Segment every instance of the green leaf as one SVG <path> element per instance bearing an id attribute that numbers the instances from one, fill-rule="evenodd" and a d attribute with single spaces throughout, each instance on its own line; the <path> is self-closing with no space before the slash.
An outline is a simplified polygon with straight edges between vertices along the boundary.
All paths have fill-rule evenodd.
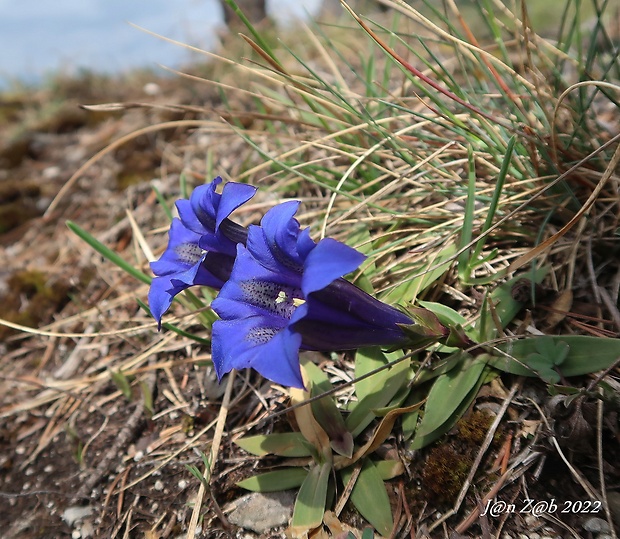
<path id="1" fill-rule="evenodd" d="M 312 453 L 305 439 L 301 433 L 297 432 L 290 433 L 277 433 L 266 435 L 258 435 L 236 439 L 234 443 L 249 453 L 259 456 L 264 456 L 268 454 L 272 454 L 284 457 L 310 457 Z"/>
<path id="2" fill-rule="evenodd" d="M 374 462 L 375 467 L 380 476 L 383 481 L 387 481 L 404 473 L 405 469 L 403 463 L 399 460 L 382 460 Z"/>
<path id="3" fill-rule="evenodd" d="M 410 358 L 396 363 L 391 367 L 356 383 L 355 390 L 359 400 L 345 421 L 347 427 L 354 437 L 366 428 L 376 417 L 375 410 L 386 406 L 403 386 L 407 384 L 411 375 Z M 379 348 L 362 348 L 356 353 L 355 370 L 355 376 L 359 377 L 385 365 L 390 359 L 394 360 L 402 357 L 401 353 L 384 354 Z"/>
<path id="4" fill-rule="evenodd" d="M 145 409 L 151 418 L 154 414 L 153 394 L 149 387 L 146 381 L 142 380 L 139 383 L 143 399 L 143 404 Z"/>
<path id="5" fill-rule="evenodd" d="M 516 135 L 513 135 L 508 142 L 505 154 L 499 174 L 496 179 L 494 192 L 490 203 L 487 208 L 485 221 L 480 232 L 483 237 L 479 239 L 475 246 L 471 261 L 477 260 L 480 255 L 485 244 L 489 237 L 486 233 L 491 226 L 497 210 L 500 201 L 503 188 L 510 166 L 516 141 Z"/>
<path id="6" fill-rule="evenodd" d="M 449 307 L 439 303 L 427 301 L 418 301 L 418 304 L 434 313 L 442 324 L 449 326 L 455 325 L 466 326 L 468 323 L 467 319 L 456 311 Z"/>
<path id="7" fill-rule="evenodd" d="M 463 250 L 457 259 L 457 263 L 459 279 L 464 283 L 468 283 L 471 275 L 472 269 L 475 263 L 475 259 L 472 259 L 470 249 L 465 247 L 471 242 L 473 227 L 476 196 L 476 176 L 474 155 L 472 146 L 468 144 L 468 182 L 467 195 L 463 218 L 463 222 L 460 233 L 459 250 Z"/>
<path id="8" fill-rule="evenodd" d="M 523 276 L 519 276 L 508 281 L 497 288 L 490 294 L 490 298 L 493 304 L 496 317 L 500 320 L 501 327 L 504 328 L 510 323 L 522 308 L 523 304 L 513 298 L 512 293 L 513 286 L 519 281 L 522 280 Z M 485 301 L 482 311 L 481 316 L 477 325 L 477 334 L 473 338 L 479 342 L 493 339 L 497 334 L 493 318 L 490 314 L 488 305 Z M 548 272 L 548 268 L 541 268 L 526 274 L 527 278 L 534 283 L 540 283 Z"/>
<path id="9" fill-rule="evenodd" d="M 577 376 L 592 373 L 603 370 L 611 366 L 620 356 L 620 339 L 615 339 L 576 335 L 556 336 L 536 336 L 497 345 L 496 349 L 506 354 L 495 353 L 489 364 L 497 369 L 514 374 L 533 377 L 539 375 L 536 369 L 543 365 L 554 367 L 565 377 Z M 530 364 L 533 359 L 534 363 Z"/>
<path id="10" fill-rule="evenodd" d="M 423 369 L 416 377 L 413 383 L 413 387 L 419 386 L 446 373 L 459 366 L 464 358 L 461 350 L 457 350 L 457 351 L 435 363 L 430 367 Z"/>
<path id="11" fill-rule="evenodd" d="M 277 58 L 268 44 L 263 38 L 263 34 L 256 29 L 238 6 L 234 0 L 224 0 L 233 10 L 252 35 L 255 41 L 266 54 L 271 58 L 274 63 L 279 65 Z"/>
<path id="12" fill-rule="evenodd" d="M 131 400 L 132 394 L 130 383 L 125 374 L 121 370 L 115 371 L 110 370 L 109 372 L 112 379 L 115 384 L 125 397 L 127 400 Z"/>
<path id="13" fill-rule="evenodd" d="M 486 358 L 478 358 L 474 359 L 466 353 L 462 353 L 462 362 L 455 368 L 437 378 L 430 390 L 425 407 L 425 411 L 413 442 L 417 447 L 427 437 L 436 431 L 450 419 L 481 379 L 486 365 Z"/>
<path id="14" fill-rule="evenodd" d="M 328 462 L 311 469 L 300 488 L 295 504 L 291 524 L 291 531 L 295 534 L 302 534 L 321 525 L 325 509 L 329 479 L 331 474 L 331 466 Z"/>
<path id="15" fill-rule="evenodd" d="M 238 486 L 247 490 L 258 492 L 272 492 L 290 489 L 300 487 L 308 475 L 308 471 L 300 467 L 294 467 L 275 470 L 251 477 L 236 483 Z"/>
<path id="16" fill-rule="evenodd" d="M 404 414 L 401 418 L 401 428 L 403 439 L 407 440 L 411 439 L 414 434 L 417 427 L 420 414 L 420 409 Z M 409 395 L 404 404 L 404 406 L 409 406 L 422 401 L 426 394 L 419 388 L 415 388 Z"/>
<path id="17" fill-rule="evenodd" d="M 350 458 L 353 454 L 354 444 L 353 437 L 346 427 L 345 422 L 339 409 L 331 396 L 325 396 L 311 404 L 313 414 L 315 418 L 329 437 L 330 446 L 336 453 Z M 325 372 L 318 368 L 315 364 L 308 360 L 307 355 L 301 355 L 301 362 L 310 381 L 311 385 L 311 396 L 315 397 L 332 389 L 332 385 L 329 381 Z"/>
<path id="18" fill-rule="evenodd" d="M 383 481 L 379 472 L 371 460 L 365 459 L 361 470 L 350 496 L 351 501 L 363 517 L 374 526 L 377 531 L 383 536 L 388 537 L 392 531 L 393 523 L 391 508 L 388 495 Z M 353 468 L 349 467 L 341 471 L 342 478 L 345 486 L 352 476 Z"/>
<path id="19" fill-rule="evenodd" d="M 427 435 L 423 436 L 416 436 L 410 445 L 410 449 L 419 449 L 428 445 L 438 439 L 451 430 L 456 423 L 469 408 L 476 397 L 482 385 L 488 381 L 488 377 L 491 369 L 486 366 L 483 374 L 477 381 L 470 391 L 462 400 L 451 416 L 439 427 L 435 430 Z"/>
<path id="20" fill-rule="evenodd" d="M 551 338 L 546 338 L 542 338 L 536 339 L 536 348 L 538 355 L 554 366 L 559 366 L 563 364 L 567 357 L 570 350 L 569 346 L 566 342 Z"/>
<path id="21" fill-rule="evenodd" d="M 387 357 L 379 347 L 369 347 L 367 348 L 359 348 L 355 356 L 355 377 L 358 378 L 384 366 L 388 361 Z M 360 400 L 373 393 L 377 382 L 377 378 L 381 376 L 381 373 L 378 373 L 373 376 L 355 382 L 354 386 L 356 397 Z"/>
<path id="22" fill-rule="evenodd" d="M 362 539 L 374 539 L 374 535 L 373 531 L 369 528 L 365 528 L 362 534 Z M 355 539 L 355 538 L 356 537 L 352 538 Z"/>
<path id="23" fill-rule="evenodd" d="M 550 384 L 556 384 L 562 379 L 555 368 L 563 363 L 569 352 L 569 346 L 563 341 L 555 342 L 553 338 L 548 338 L 542 337 L 536 340 L 536 352 L 528 355 L 526 359 L 526 364 L 536 371 L 543 380 Z"/>

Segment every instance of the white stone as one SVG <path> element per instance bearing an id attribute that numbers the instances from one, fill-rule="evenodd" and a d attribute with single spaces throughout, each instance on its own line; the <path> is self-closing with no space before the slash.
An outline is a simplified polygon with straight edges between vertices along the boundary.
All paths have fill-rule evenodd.
<path id="1" fill-rule="evenodd" d="M 92 514 L 93 508 L 88 506 L 84 507 L 80 506 L 74 506 L 66 509 L 63 513 L 61 518 L 70 526 L 76 522 L 82 520 L 86 517 Z"/>
<path id="2" fill-rule="evenodd" d="M 44 179 L 51 180 L 56 178 L 60 176 L 61 172 L 61 170 L 59 166 L 50 166 L 46 168 L 42 171 L 42 175 Z"/>
<path id="3" fill-rule="evenodd" d="M 146 95 L 153 96 L 157 95 L 161 92 L 161 88 L 157 83 L 153 82 L 149 82 L 144 85 L 143 90 Z"/>
<path id="4" fill-rule="evenodd" d="M 281 491 L 283 492 L 262 493 L 254 492 L 242 497 L 234 502 L 235 509 L 228 516 L 231 523 L 246 529 L 259 533 L 264 533 L 269 530 L 280 526 L 287 525 L 292 515 L 295 498 L 295 493 L 292 491 Z"/>
<path id="5" fill-rule="evenodd" d="M 607 533 L 610 531 L 609 524 L 604 520 L 600 518 L 596 517 L 591 517 L 584 522 L 582 526 L 584 530 L 594 533 Z"/>

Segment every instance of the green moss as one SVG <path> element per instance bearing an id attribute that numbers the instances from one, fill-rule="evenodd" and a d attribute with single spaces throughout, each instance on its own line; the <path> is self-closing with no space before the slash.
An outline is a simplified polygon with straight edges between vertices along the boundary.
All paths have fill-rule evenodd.
<path id="1" fill-rule="evenodd" d="M 41 190 L 35 181 L 29 180 L 25 178 L 16 178 L 14 179 L 7 179 L 0 183 L 0 234 L 7 232 L 17 227 L 42 213 L 37 207 L 36 202 L 41 195 Z M 5 160 L 6 152 L 0 149 L 0 167 L 5 166 L 9 168 L 14 165 Z M 18 160 L 22 158 L 21 153 L 10 154 Z M 26 148 L 23 152 L 27 152 Z"/>
<path id="2" fill-rule="evenodd" d="M 485 438 L 493 420 L 492 416 L 483 411 L 475 411 L 463 418 L 456 425 L 455 434 L 446 441 L 434 447 L 429 451 L 422 474 L 422 484 L 424 495 L 439 505 L 445 504 L 450 506 L 456 499 L 469 473 L 474 460 Z"/>
<path id="3" fill-rule="evenodd" d="M 459 453 L 450 443 L 432 448 L 427 458 L 422 476 L 422 485 L 425 496 L 439 504 L 450 504 L 455 500 L 469 472 L 472 462 L 471 455 Z"/>
<path id="4" fill-rule="evenodd" d="M 10 322 L 30 327 L 37 327 L 48 320 L 53 313 L 61 309 L 69 301 L 68 292 L 70 287 L 67 282 L 57 281 L 51 281 L 45 273 L 35 270 L 18 270 L 7 279 L 7 291 L 0 296 L 0 317 Z M 0 341 L 16 332 L 11 328 L 0 326 Z"/>
<path id="5" fill-rule="evenodd" d="M 492 416 L 486 412 L 482 411 L 474 411 L 468 416 L 461 419 L 457 424 L 458 435 L 461 442 L 469 446 L 480 446 L 486 437 L 488 431 L 493 421 Z"/>

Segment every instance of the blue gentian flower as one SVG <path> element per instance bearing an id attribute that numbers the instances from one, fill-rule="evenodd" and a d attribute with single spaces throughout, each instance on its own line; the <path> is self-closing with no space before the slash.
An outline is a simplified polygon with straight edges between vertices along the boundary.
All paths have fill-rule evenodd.
<path id="1" fill-rule="evenodd" d="M 260 226 L 250 226 L 246 246 L 239 243 L 232 273 L 211 306 L 222 319 L 214 323 L 212 337 L 212 359 L 219 378 L 232 369 L 253 368 L 268 379 L 286 386 L 303 387 L 299 361 L 299 349 L 326 351 L 350 349 L 372 345 L 398 345 L 406 342 L 405 334 L 397 324 L 413 324 L 412 320 L 396 309 L 375 299 L 341 277 L 357 268 L 366 257 L 354 249 L 329 237 L 316 243 L 310 238 L 309 229 L 300 230 L 299 222 L 294 218 L 299 202 L 289 201 L 272 208 L 263 218 Z"/>
<path id="2" fill-rule="evenodd" d="M 256 188 L 250 185 L 231 182 L 224 185 L 221 195 L 216 190 L 222 179 L 217 176 L 212 182 L 198 187 L 191 193 L 190 200 L 180 200 L 175 203 L 180 217 L 173 219 L 169 233 L 169 244 L 159 260 L 151 263 L 151 268 L 156 277 L 152 281 L 148 296 L 150 311 L 161 327 L 161 317 L 169 308 L 174 297 L 180 292 L 193 285 L 204 285 L 219 289 L 228 278 L 233 266 L 237 242 L 245 243 L 247 236 L 247 229 L 229 220 L 228 216 L 237 208 L 249 200 L 255 194 Z"/>

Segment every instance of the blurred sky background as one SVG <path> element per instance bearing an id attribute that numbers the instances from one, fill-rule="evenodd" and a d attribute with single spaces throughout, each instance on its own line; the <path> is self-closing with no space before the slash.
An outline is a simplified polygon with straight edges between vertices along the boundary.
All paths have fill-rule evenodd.
<path id="1" fill-rule="evenodd" d="M 224 23 L 218 0 L 0 0 L 0 88 L 5 88 L 12 82 L 38 83 L 47 75 L 56 72 L 71 74 L 84 67 L 98 72 L 116 73 L 137 67 L 149 67 L 157 70 L 157 63 L 173 67 L 192 59 L 187 50 L 147 34 L 129 25 L 130 22 L 162 35 L 208 50 L 216 43 L 215 30 Z M 317 13 L 320 6 L 320 0 L 267 0 L 268 12 L 282 24 L 293 18 Z"/>

